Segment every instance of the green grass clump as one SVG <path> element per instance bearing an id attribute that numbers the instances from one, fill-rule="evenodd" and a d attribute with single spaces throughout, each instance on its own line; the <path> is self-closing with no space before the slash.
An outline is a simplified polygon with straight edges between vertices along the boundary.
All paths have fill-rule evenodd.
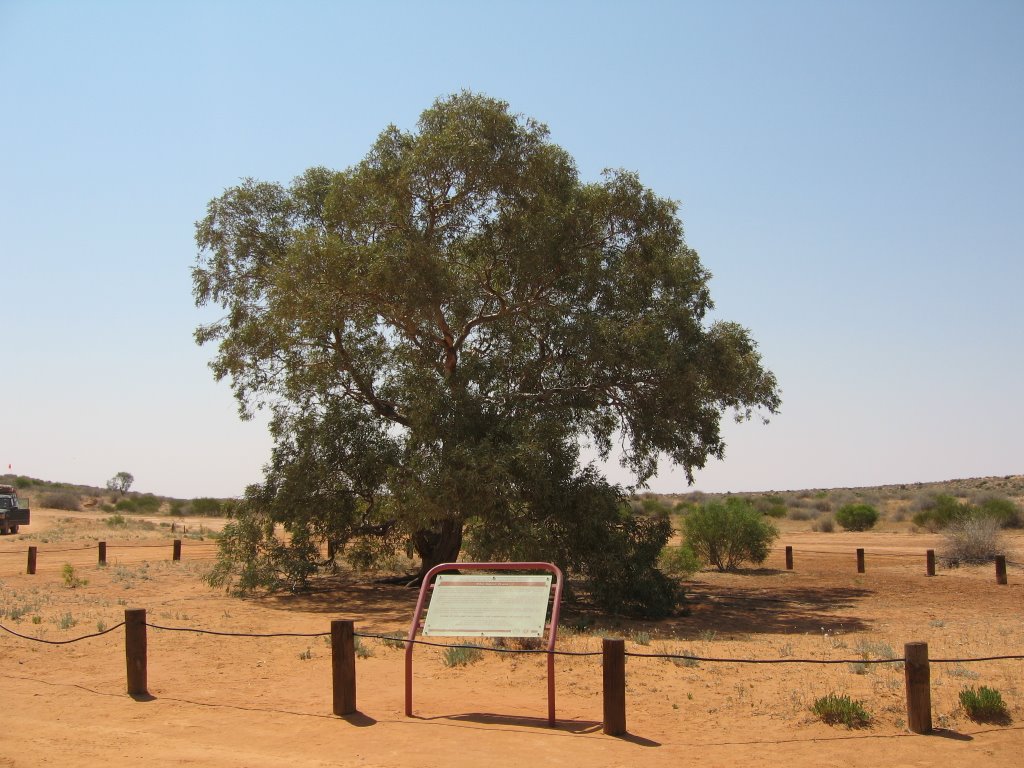
<path id="1" fill-rule="evenodd" d="M 1010 721 L 1009 711 L 998 690 L 984 686 L 977 689 L 971 687 L 962 689 L 959 695 L 960 703 L 970 719 L 976 722 L 1004 724 Z"/>
<path id="2" fill-rule="evenodd" d="M 830 725 L 841 724 L 849 728 L 856 728 L 867 727 L 870 723 L 870 715 L 864 708 L 863 703 L 852 699 L 846 695 L 829 694 L 817 699 L 810 710 L 825 723 Z"/>
<path id="3" fill-rule="evenodd" d="M 368 645 L 363 643 L 361 638 L 355 636 L 354 641 L 354 649 L 355 655 L 359 658 L 368 658 L 373 656 L 374 654 L 373 650 Z"/>
<path id="4" fill-rule="evenodd" d="M 74 589 L 88 584 L 88 580 L 78 577 L 73 566 L 69 563 L 65 563 L 62 569 L 62 577 L 66 588 Z"/>
<path id="5" fill-rule="evenodd" d="M 483 656 L 483 652 L 478 647 L 472 646 L 461 646 L 459 647 L 451 647 L 445 648 L 442 658 L 443 662 L 446 667 L 450 667 L 467 666 L 479 662 Z"/>
<path id="6" fill-rule="evenodd" d="M 396 650 L 402 650 L 405 648 L 406 634 L 399 632 L 386 632 L 379 639 L 380 641 L 385 647 Z"/>

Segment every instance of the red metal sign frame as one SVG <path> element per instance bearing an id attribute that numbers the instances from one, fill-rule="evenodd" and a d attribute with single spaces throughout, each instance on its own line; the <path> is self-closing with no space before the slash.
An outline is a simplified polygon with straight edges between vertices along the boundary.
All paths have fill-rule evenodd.
<path id="1" fill-rule="evenodd" d="M 553 727 L 556 723 L 555 718 L 554 651 L 556 639 L 564 579 L 561 570 L 553 564 L 537 562 L 503 562 L 499 563 L 447 563 L 436 566 L 428 571 L 422 582 L 416 607 L 409 631 L 407 640 L 412 641 L 416 639 L 417 632 L 422 628 L 422 616 L 428 592 L 433 589 L 433 580 L 436 575 L 445 571 L 482 570 L 540 570 L 552 573 L 555 577 L 555 590 L 548 629 L 547 658 L 548 686 L 548 725 Z M 409 717 L 413 716 L 412 694 L 413 686 L 413 651 L 415 643 L 407 642 L 405 652 L 405 714 Z"/>

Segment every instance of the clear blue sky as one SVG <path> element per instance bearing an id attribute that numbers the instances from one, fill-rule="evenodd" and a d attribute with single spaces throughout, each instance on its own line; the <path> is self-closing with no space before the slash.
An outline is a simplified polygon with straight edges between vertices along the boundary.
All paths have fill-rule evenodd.
<path id="1" fill-rule="evenodd" d="M 237 495 L 260 476 L 270 445 L 263 422 L 240 423 L 227 385 L 215 383 L 191 334 L 204 315 L 192 304 L 193 225 L 209 200 L 244 177 L 287 182 L 312 164 L 343 168 L 358 161 L 388 122 L 408 129 L 434 98 L 465 88 L 487 93 L 548 124 L 554 140 L 574 155 L 585 180 L 607 167 L 632 168 L 655 193 L 678 200 L 688 239 L 712 273 L 718 315 L 749 326 L 783 389 L 783 410 L 770 424 L 728 425 L 726 459 L 697 474 L 697 489 L 734 491 L 866 485 L 1024 472 L 1024 4 L 1017 0 L 894 2 L 435 2 L 61 2 L 0 0 L 0 273 L 3 287 L 0 470 L 99 486 L 120 469 L 134 473 L 137 489 L 176 496 Z M 685 490 L 685 477 L 665 465 L 652 490 Z"/>

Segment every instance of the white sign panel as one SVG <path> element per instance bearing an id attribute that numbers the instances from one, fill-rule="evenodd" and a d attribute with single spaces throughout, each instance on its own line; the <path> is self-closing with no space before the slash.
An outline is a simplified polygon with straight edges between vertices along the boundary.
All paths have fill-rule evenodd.
<path id="1" fill-rule="evenodd" d="M 539 637 L 543 635 L 552 579 L 552 575 L 529 575 L 476 574 L 472 575 L 439 575 L 435 582 L 422 634 L 426 636 L 526 637 Z"/>

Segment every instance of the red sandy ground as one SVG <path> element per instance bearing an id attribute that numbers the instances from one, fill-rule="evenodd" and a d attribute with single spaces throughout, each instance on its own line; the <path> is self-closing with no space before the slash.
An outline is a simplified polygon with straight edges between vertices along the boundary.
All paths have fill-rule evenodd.
<path id="1" fill-rule="evenodd" d="M 932 666 L 934 736 L 907 733 L 902 670 L 879 666 L 855 670 L 846 665 L 701 663 L 690 667 L 659 659 L 629 658 L 627 665 L 627 737 L 603 736 L 600 657 L 557 659 L 558 728 L 547 728 L 543 657 L 490 654 L 474 666 L 446 669 L 436 649 L 416 649 L 415 718 L 403 715 L 403 651 L 364 639 L 371 656 L 357 660 L 359 714 L 344 719 L 331 716 L 330 649 L 324 638 L 230 638 L 149 629 L 149 700 L 139 702 L 126 695 L 122 629 L 106 635 L 61 647 L 31 642 L 0 631 L 0 766 L 110 766 L 133 762 L 211 766 L 625 766 L 734 765 L 849 766 L 1020 765 L 1024 742 L 1023 660 Z M 736 574 L 700 573 L 690 585 L 691 615 L 652 624 L 610 620 L 558 640 L 562 650 L 599 650 L 599 631 L 627 637 L 628 652 L 677 652 L 729 658 L 857 659 L 863 647 L 902 654 L 904 642 L 926 640 L 932 659 L 1024 654 L 1024 570 L 1011 566 L 1009 586 L 998 586 L 990 567 L 941 570 L 935 579 L 924 576 L 924 549 L 938 546 L 938 537 L 901 532 L 816 534 L 787 521 L 779 545 L 794 544 L 797 569 L 786 573 L 780 550 L 760 569 Z M 146 607 L 150 623 L 238 632 L 327 632 L 333 618 L 353 618 L 358 633 L 405 630 L 416 593 L 403 587 L 339 582 L 311 594 L 237 599 L 206 587 L 201 578 L 213 558 L 208 542 L 185 539 L 183 563 L 171 564 L 169 531 L 121 532 L 104 526 L 99 514 L 38 511 L 25 534 L 0 540 L 0 623 L 21 633 L 53 640 L 77 637 L 120 622 L 126 607 Z M 958 693 L 966 685 L 998 687 L 1010 707 L 1014 722 L 1007 726 L 975 725 L 959 710 Z M 869 729 L 853 730 L 821 724 L 808 710 L 814 699 L 832 691 L 862 700 L 874 719 Z M 38 574 L 24 575 L 27 545 L 39 546 Z M 66 562 L 89 584 L 67 589 L 61 574 Z M 1024 561 L 1024 535 L 1011 537 L 1010 560 Z M 96 567 L 95 543 L 108 540 L 108 567 Z M 854 549 L 867 547 L 867 573 L 856 574 Z M 66 613 L 77 623 L 65 630 L 59 625 Z"/>

